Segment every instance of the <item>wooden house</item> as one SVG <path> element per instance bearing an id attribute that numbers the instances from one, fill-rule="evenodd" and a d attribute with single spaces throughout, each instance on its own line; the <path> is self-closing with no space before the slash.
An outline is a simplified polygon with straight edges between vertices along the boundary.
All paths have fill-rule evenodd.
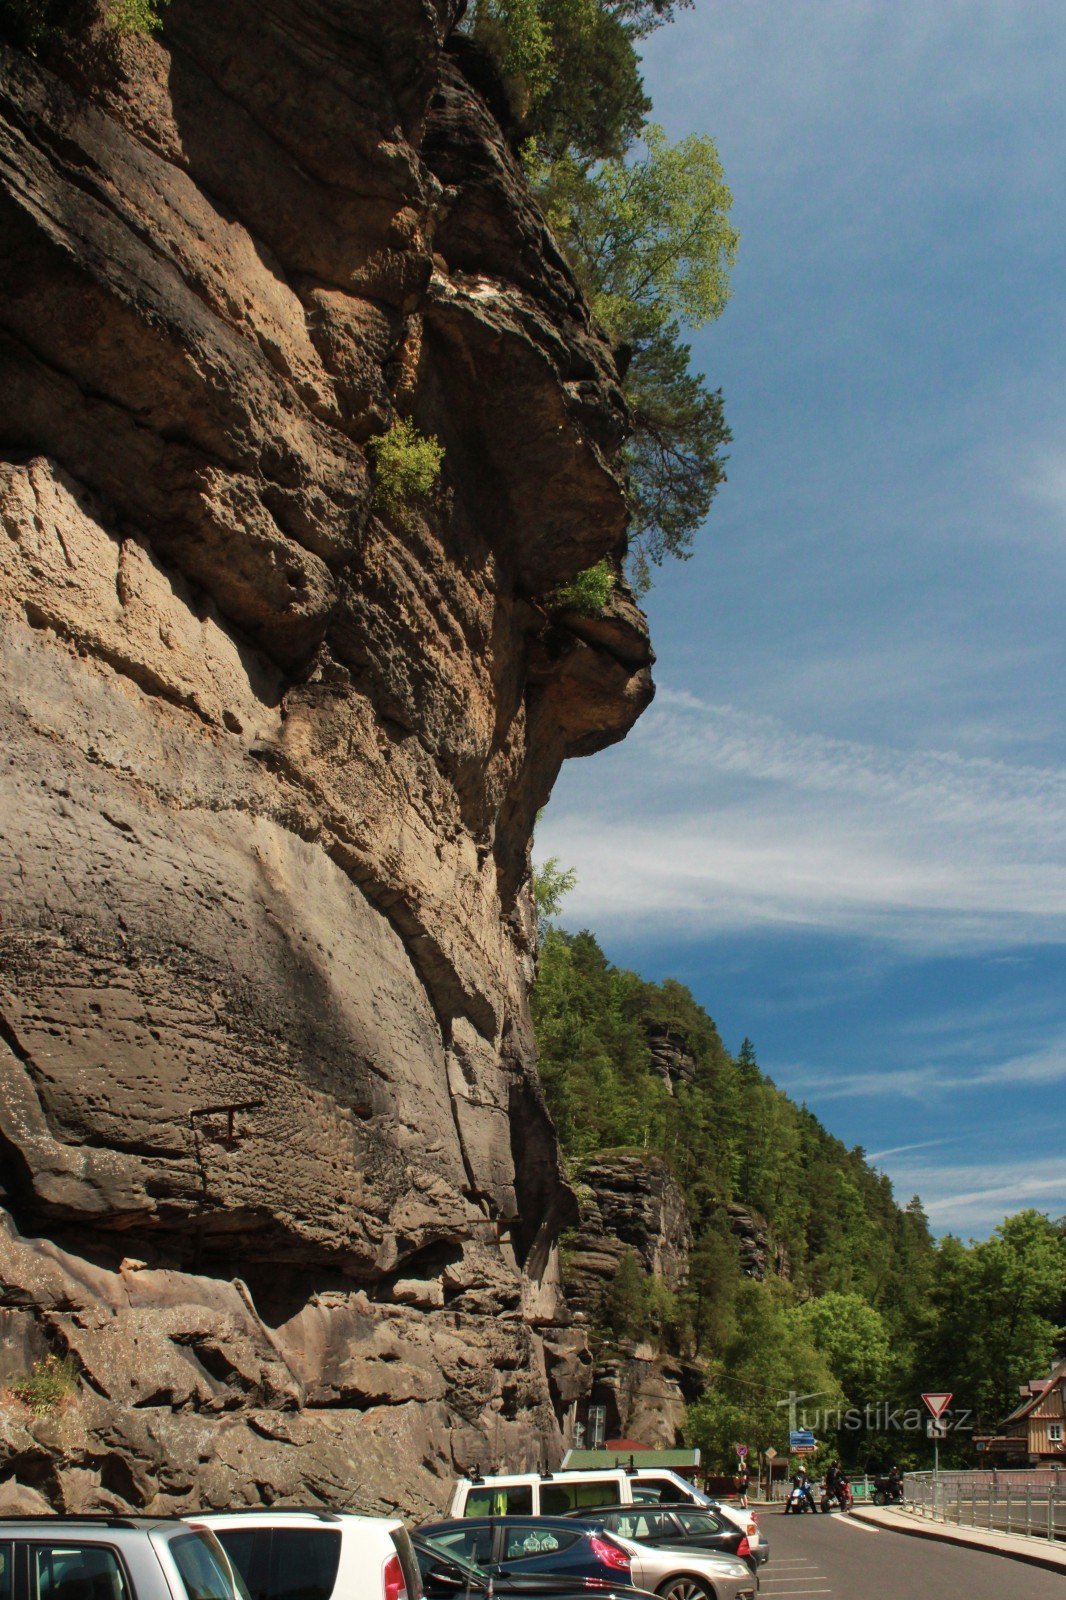
<path id="1" fill-rule="evenodd" d="M 1047 1377 L 1033 1380 L 1020 1387 L 1020 1403 L 1000 1425 L 997 1435 L 983 1442 L 990 1464 L 1001 1466 L 1017 1465 L 1024 1466 L 1066 1465 L 1066 1358 L 1056 1363 Z"/>

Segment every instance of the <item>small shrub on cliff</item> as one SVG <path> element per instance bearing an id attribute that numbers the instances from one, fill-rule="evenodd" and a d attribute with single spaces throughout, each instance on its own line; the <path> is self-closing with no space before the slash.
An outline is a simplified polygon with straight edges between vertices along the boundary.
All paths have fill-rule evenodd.
<path id="1" fill-rule="evenodd" d="M 168 4 L 170 0 L 109 0 L 107 14 L 108 26 L 119 35 L 148 34 L 158 31 L 162 25 L 162 19 L 159 13 L 160 7 Z"/>
<path id="2" fill-rule="evenodd" d="M 399 509 L 413 499 L 422 498 L 430 493 L 438 481 L 445 450 L 435 436 L 423 436 L 410 419 L 402 418 L 394 422 L 387 432 L 370 441 L 368 447 L 374 460 L 377 472 L 374 497 L 377 504 L 389 509 Z"/>
<path id="3" fill-rule="evenodd" d="M 577 574 L 569 581 L 558 586 L 552 593 L 549 600 L 549 609 L 553 612 L 571 611 L 586 616 L 596 616 L 602 614 L 614 589 L 614 575 L 608 563 L 604 560 Z"/>
<path id="4" fill-rule="evenodd" d="M 35 1363 L 30 1373 L 12 1383 L 11 1392 L 37 1416 L 46 1415 L 57 1409 L 61 1403 L 76 1391 L 76 1367 L 72 1358 L 49 1355 Z"/>

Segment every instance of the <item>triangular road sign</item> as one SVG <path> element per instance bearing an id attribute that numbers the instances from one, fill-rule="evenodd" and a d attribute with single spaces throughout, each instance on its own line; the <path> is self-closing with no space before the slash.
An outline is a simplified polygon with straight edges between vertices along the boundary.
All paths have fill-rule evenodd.
<path id="1" fill-rule="evenodd" d="M 938 1420 L 950 1404 L 954 1395 L 950 1393 L 922 1393 L 922 1399 L 934 1419 Z"/>

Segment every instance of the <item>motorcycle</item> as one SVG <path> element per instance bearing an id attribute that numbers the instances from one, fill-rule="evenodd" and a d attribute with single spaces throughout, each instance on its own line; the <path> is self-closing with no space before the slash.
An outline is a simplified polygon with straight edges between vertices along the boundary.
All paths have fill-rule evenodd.
<path id="1" fill-rule="evenodd" d="M 902 1504 L 904 1498 L 902 1481 L 888 1477 L 876 1478 L 873 1497 L 873 1504 L 881 1507 L 892 1504 Z"/>
<path id="2" fill-rule="evenodd" d="M 842 1477 L 834 1489 L 830 1490 L 827 1484 L 823 1483 L 820 1504 L 820 1509 L 823 1514 L 829 1513 L 836 1506 L 842 1513 L 848 1513 L 852 1509 L 853 1497 L 848 1481 Z"/>
<path id="3" fill-rule="evenodd" d="M 791 1489 L 784 1506 L 784 1514 L 798 1514 L 808 1511 L 814 1512 L 816 1508 L 810 1486 L 802 1486 L 796 1485 Z"/>

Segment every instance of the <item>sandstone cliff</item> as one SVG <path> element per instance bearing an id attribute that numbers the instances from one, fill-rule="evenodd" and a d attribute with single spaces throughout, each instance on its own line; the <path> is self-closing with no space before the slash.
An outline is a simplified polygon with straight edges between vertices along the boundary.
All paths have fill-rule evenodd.
<path id="1" fill-rule="evenodd" d="M 37 60 L 0 45 L 0 1173 L 7 1216 L 0 1237 L 0 1384 L 49 1351 L 71 1355 L 79 1395 L 43 1419 L 9 1396 L 0 1405 L 0 1469 L 64 1506 L 217 1504 L 310 1494 L 367 1508 L 439 1506 L 449 1473 L 476 1460 L 552 1458 L 580 1350 L 558 1301 L 557 1232 L 577 1216 L 536 1078 L 527 1003 L 534 957 L 528 839 L 562 761 L 621 738 L 651 697 L 647 631 L 623 585 L 596 623 L 552 619 L 544 601 L 558 580 L 621 548 L 625 506 L 616 461 L 627 423 L 614 364 L 492 118 L 448 48 L 456 0 L 172 0 L 161 37 L 103 49 L 92 38 Z M 366 442 L 401 413 L 445 446 L 442 480 L 430 498 L 386 511 L 376 504 Z"/>

